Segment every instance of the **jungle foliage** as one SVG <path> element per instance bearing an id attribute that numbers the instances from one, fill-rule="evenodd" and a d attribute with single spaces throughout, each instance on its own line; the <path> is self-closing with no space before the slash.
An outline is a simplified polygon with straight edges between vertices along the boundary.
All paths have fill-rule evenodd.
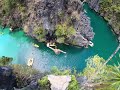
<path id="1" fill-rule="evenodd" d="M 112 26 L 114 30 L 115 30 L 117 34 L 120 34 L 119 31 L 120 33 L 120 0 L 100 0 L 100 8 L 99 12 L 103 15 L 106 20 L 109 21 L 109 22 Z"/>
<path id="2" fill-rule="evenodd" d="M 62 23 L 64 24 L 60 24 L 56 25 L 56 30 L 55 34 L 57 37 L 57 42 L 62 43 L 64 43 L 66 39 L 68 39 L 70 37 L 75 35 L 76 33 L 76 31 L 73 26 L 69 26 L 67 22 Z"/>

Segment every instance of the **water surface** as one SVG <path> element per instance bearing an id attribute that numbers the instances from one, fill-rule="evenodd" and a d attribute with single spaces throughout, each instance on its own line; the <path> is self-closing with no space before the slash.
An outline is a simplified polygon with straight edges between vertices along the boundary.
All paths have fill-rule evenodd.
<path id="1" fill-rule="evenodd" d="M 95 36 L 93 40 L 94 46 L 95 47 L 90 47 L 86 49 L 82 48 L 76 48 L 71 46 L 63 45 L 58 45 L 58 49 L 59 48 L 67 52 L 67 54 L 63 54 L 57 55 L 52 51 L 48 48 L 46 46 L 44 43 L 39 43 L 35 40 L 32 39 L 28 37 L 21 31 L 10 33 L 8 28 L 4 29 L 5 30 L 0 29 L 0 32 L 2 32 L 5 34 L 0 34 L 0 56 L 4 56 L 13 57 L 14 59 L 13 63 L 18 64 L 26 64 L 28 58 L 34 58 L 34 63 L 33 67 L 42 71 L 46 70 L 50 70 L 51 67 L 56 66 L 59 68 L 63 69 L 68 68 L 72 69 L 75 68 L 79 71 L 83 70 L 86 65 L 86 64 L 85 60 L 89 57 L 97 54 L 105 59 L 106 59 L 111 55 L 118 45 L 116 37 L 112 32 L 111 29 L 103 19 L 103 18 L 99 16 L 86 5 L 85 5 L 84 9 L 86 10 L 86 13 L 89 18 L 90 18 L 91 22 L 91 26 L 92 26 L 95 33 Z M 118 54 L 117 54 L 110 63 L 117 62 L 118 58 Z M 35 48 L 33 45 L 33 43 L 37 43 L 40 47 L 39 48 Z"/>

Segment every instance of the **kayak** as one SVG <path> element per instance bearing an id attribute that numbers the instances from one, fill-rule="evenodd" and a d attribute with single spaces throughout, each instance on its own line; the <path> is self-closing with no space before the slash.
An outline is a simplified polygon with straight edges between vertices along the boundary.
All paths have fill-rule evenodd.
<path id="1" fill-rule="evenodd" d="M 39 46 L 40 45 L 34 44 L 33 45 L 33 46 L 38 48 Z"/>

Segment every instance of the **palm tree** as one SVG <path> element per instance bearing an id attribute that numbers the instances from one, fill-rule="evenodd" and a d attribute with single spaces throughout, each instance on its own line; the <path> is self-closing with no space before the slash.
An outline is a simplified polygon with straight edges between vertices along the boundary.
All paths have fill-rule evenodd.
<path id="1" fill-rule="evenodd" d="M 113 66 L 113 69 L 110 71 L 109 76 L 107 82 L 110 84 L 109 87 L 114 88 L 116 90 L 120 90 L 120 65 L 118 66 Z"/>
<path id="2" fill-rule="evenodd" d="M 113 58 L 119 50 L 120 49 L 120 42 L 117 48 L 116 49 L 113 53 L 105 62 L 100 68 L 96 70 L 96 72 L 94 73 L 94 75 L 93 75 L 86 81 L 86 83 L 84 84 L 85 87 L 87 86 L 87 87 L 90 87 L 91 86 L 94 87 L 95 85 L 99 84 L 98 82 L 97 84 L 91 84 L 91 82 L 93 82 L 94 81 L 94 77 L 96 77 L 100 72 L 106 65 Z M 119 65 L 119 70 L 117 70 L 118 67 L 116 68 L 116 71 L 118 71 L 118 76 L 116 76 L 116 78 L 114 78 L 114 80 L 119 80 L 118 82 L 112 83 L 112 86 L 116 86 L 116 87 L 119 86 L 118 89 L 115 90 L 120 90 L 120 65 Z M 116 75 L 117 75 L 117 72 L 116 72 Z M 117 77 L 119 77 L 118 79 Z M 84 89 L 84 87 L 82 89 Z M 110 76 L 111 76 L 111 75 Z"/>
<path id="3" fill-rule="evenodd" d="M 96 72 L 92 77 L 91 75 L 91 79 L 94 79 L 92 78 L 100 72 L 100 70 L 101 70 L 105 67 L 108 62 L 114 57 L 119 50 L 120 48 L 120 42 L 118 46 L 116 49 L 113 53 L 112 55 L 111 53 L 111 55 L 105 62 Z"/>

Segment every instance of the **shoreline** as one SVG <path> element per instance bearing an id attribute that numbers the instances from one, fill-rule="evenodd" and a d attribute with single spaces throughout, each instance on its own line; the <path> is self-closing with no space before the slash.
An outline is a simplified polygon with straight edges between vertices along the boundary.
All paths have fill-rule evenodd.
<path id="1" fill-rule="evenodd" d="M 117 33 L 112 26 L 113 25 L 109 23 L 109 20 L 108 22 L 102 14 L 101 16 L 101 13 L 97 11 L 96 11 L 90 7 L 88 3 L 87 3 L 90 9 L 91 10 L 95 12 L 96 12 L 96 14 L 102 18 L 103 19 L 104 19 L 107 24 L 111 29 L 112 33 L 117 36 L 117 39 L 119 42 L 118 37 L 119 39 L 119 34 L 117 34 Z"/>

